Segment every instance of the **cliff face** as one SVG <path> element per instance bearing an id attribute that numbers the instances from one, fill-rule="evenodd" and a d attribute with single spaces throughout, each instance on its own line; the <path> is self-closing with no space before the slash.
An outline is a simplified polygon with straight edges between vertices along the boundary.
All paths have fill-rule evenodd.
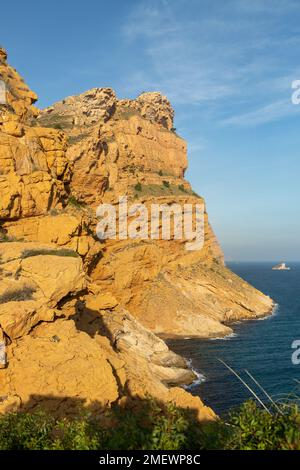
<path id="1" fill-rule="evenodd" d="M 184 175 L 187 165 L 186 144 L 175 132 L 173 125 L 174 113 L 168 100 L 158 93 L 144 93 L 135 100 L 118 100 L 111 89 L 94 89 L 76 97 L 68 98 L 41 112 L 36 122 L 49 126 L 54 124 L 63 128 L 68 136 L 67 158 L 72 163 L 73 173 L 70 184 L 71 191 L 78 201 L 94 209 L 102 202 L 117 203 L 120 195 L 125 195 L 131 203 L 142 202 L 150 210 L 151 203 L 169 204 L 194 204 L 205 201 L 193 192 Z M 101 260 L 90 265 L 89 275 L 101 288 L 111 290 L 117 298 L 144 326 L 161 335 L 174 336 L 218 336 L 232 331 L 223 323 L 240 318 L 250 318 L 264 314 L 270 309 L 271 301 L 246 283 L 239 279 L 224 267 L 222 251 L 205 215 L 205 243 L 203 249 L 192 252 L 186 251 L 183 241 L 131 240 L 110 240 L 98 245 L 97 250 L 101 249 Z"/>
<path id="2" fill-rule="evenodd" d="M 96 88 L 77 96 L 68 98 L 42 111 L 33 107 L 36 95 L 29 90 L 17 73 L 7 63 L 5 50 L 0 49 L 0 78 L 6 83 L 6 102 L 0 106 L 0 258 L 0 339 L 6 343 L 7 361 L 0 373 L 0 395 L 6 398 L 0 403 L 0 411 L 21 407 L 31 409 L 42 402 L 62 414 L 74 412 L 71 401 L 75 398 L 98 407 L 134 397 L 142 397 L 149 394 L 162 400 L 197 409 L 199 419 L 211 419 L 215 415 L 201 401 L 174 385 L 191 382 L 194 378 L 185 361 L 170 350 L 159 336 L 192 336 L 205 337 L 228 334 L 231 330 L 226 322 L 243 318 L 253 318 L 268 313 L 273 302 L 224 267 L 222 252 L 205 214 L 205 244 L 200 251 L 186 251 L 183 240 L 99 240 L 96 236 L 96 208 L 101 202 L 116 204 L 120 195 L 127 196 L 129 202 L 143 202 L 149 209 L 153 202 L 163 204 L 204 202 L 192 189 L 183 176 L 187 165 L 186 144 L 173 129 L 173 110 L 168 100 L 159 93 L 144 93 L 135 100 L 118 100 L 111 88 Z"/>

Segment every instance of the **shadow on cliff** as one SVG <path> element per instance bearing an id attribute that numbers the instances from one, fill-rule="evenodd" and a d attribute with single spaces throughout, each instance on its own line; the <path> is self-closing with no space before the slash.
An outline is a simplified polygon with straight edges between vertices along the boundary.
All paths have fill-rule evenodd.
<path id="1" fill-rule="evenodd" d="M 116 350 L 115 340 L 109 328 L 108 328 L 99 312 L 88 308 L 83 302 L 78 300 L 75 306 L 75 314 L 70 317 L 75 323 L 77 329 L 86 333 L 93 338 L 98 334 L 104 336 L 108 338 L 113 349 Z"/>

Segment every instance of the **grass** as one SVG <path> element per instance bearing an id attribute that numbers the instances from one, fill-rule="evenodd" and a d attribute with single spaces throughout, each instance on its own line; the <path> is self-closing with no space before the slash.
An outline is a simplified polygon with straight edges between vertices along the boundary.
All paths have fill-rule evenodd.
<path id="1" fill-rule="evenodd" d="M 164 180 L 163 183 L 163 184 L 167 189 L 168 187 L 169 189 L 170 185 L 169 181 Z"/>
<path id="2" fill-rule="evenodd" d="M 0 304 L 2 304 L 13 301 L 23 301 L 30 300 L 32 299 L 32 295 L 35 291 L 35 289 L 31 287 L 27 286 L 17 289 L 12 289 L 8 290 L 1 295 L 0 298 Z"/>
<path id="3" fill-rule="evenodd" d="M 42 255 L 47 255 L 65 257 L 71 257 L 75 258 L 79 257 L 78 253 L 76 251 L 69 249 L 56 249 L 58 250 L 52 249 L 33 249 L 29 250 L 24 250 L 21 255 L 22 259 Z"/>

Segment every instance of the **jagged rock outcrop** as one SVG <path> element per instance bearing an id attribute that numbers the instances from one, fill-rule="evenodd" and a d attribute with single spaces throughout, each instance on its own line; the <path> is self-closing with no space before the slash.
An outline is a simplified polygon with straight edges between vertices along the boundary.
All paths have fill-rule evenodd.
<path id="1" fill-rule="evenodd" d="M 166 97 L 162 95 L 158 92 L 145 92 L 138 96 L 136 100 L 120 100 L 119 104 L 122 106 L 137 110 L 143 118 L 149 121 L 158 123 L 165 128 L 169 130 L 173 130 L 174 111 L 170 103 Z"/>
<path id="2" fill-rule="evenodd" d="M 10 66 L 7 62 L 7 54 L 5 50 L 0 47 L 0 79 L 4 82 L 6 93 L 6 103 L 1 110 L 0 122 L 9 133 L 14 127 L 18 129 L 16 132 L 18 133 L 22 132 L 22 123 L 26 123 L 30 118 L 35 117 L 38 113 L 37 109 L 32 105 L 37 101 L 37 95 L 31 91 L 13 67 Z"/>
<path id="3" fill-rule="evenodd" d="M 215 414 L 198 399 L 176 385 L 192 382 L 195 376 L 184 359 L 169 350 L 162 337 L 189 336 L 208 337 L 224 335 L 231 331 L 228 321 L 265 315 L 272 308 L 272 301 L 225 268 L 222 251 L 205 214 L 205 244 L 198 251 L 186 251 L 184 240 L 125 239 L 100 241 L 96 235 L 96 207 L 102 203 L 118 204 L 119 196 L 126 196 L 129 203 L 142 203 L 149 211 L 152 204 L 204 204 L 204 200 L 195 193 L 183 176 L 187 166 L 186 143 L 176 134 L 173 124 L 174 112 L 168 100 L 158 92 L 143 93 L 135 100 L 118 100 L 111 88 L 95 88 L 75 97 L 69 97 L 40 112 L 33 105 L 36 95 L 29 90 L 15 70 L 8 65 L 5 51 L 0 48 L 0 79 L 6 83 L 6 100 L 0 107 L 0 242 L 0 340 L 6 344 L 7 358 L 0 371 L 0 412 L 21 408 L 33 409 L 41 403 L 57 414 L 74 414 L 74 402 L 94 406 L 97 413 L 110 404 L 135 397 L 151 396 L 197 410 L 199 419 L 213 419 Z"/>
<path id="4" fill-rule="evenodd" d="M 66 98 L 62 101 L 55 104 L 45 109 L 42 114 L 38 117 L 38 121 L 42 126 L 63 129 L 72 129 L 75 127 L 79 130 L 100 122 L 106 122 L 111 116 L 115 112 L 117 99 L 114 91 L 110 88 L 95 88 L 76 96 L 71 96 Z"/>

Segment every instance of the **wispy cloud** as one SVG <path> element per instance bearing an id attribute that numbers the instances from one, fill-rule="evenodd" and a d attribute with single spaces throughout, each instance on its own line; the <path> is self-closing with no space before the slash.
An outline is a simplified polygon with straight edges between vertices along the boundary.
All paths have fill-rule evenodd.
<path id="1" fill-rule="evenodd" d="M 189 143 L 188 150 L 189 154 L 195 154 L 197 155 L 205 149 L 207 145 L 207 143 L 204 138 L 198 137 L 199 138 L 195 137 L 197 138 L 193 138 L 191 142 Z"/>
<path id="2" fill-rule="evenodd" d="M 264 13 L 279 14 L 281 15 L 285 8 L 289 10 L 298 10 L 299 6 L 298 0 L 251 0 L 251 2 L 248 0 L 236 0 L 236 7 L 240 10 L 242 10 L 253 13 L 254 12 Z"/>
<path id="3" fill-rule="evenodd" d="M 300 42 L 299 29 L 297 19 L 289 25 L 289 31 L 282 27 L 281 17 L 288 14 L 300 13 L 300 4 L 292 0 L 254 0 L 250 2 L 245 0 L 230 0 L 223 4 L 203 0 L 201 9 L 198 1 L 190 0 L 188 8 L 184 0 L 153 0 L 149 2 L 142 2 L 131 14 L 124 25 L 123 36 L 129 45 L 135 44 L 143 56 L 145 67 L 130 77 L 130 83 L 142 89 L 158 89 L 167 94 L 175 105 L 189 105 L 198 106 L 201 113 L 224 125 L 257 125 L 283 118 L 296 112 L 288 102 L 290 95 L 290 80 L 298 78 L 298 70 L 291 56 Z"/>
<path id="4" fill-rule="evenodd" d="M 257 109 L 253 111 L 242 114 L 236 115 L 229 118 L 223 120 L 222 125 L 233 125 L 241 127 L 250 126 L 256 126 L 258 125 L 276 121 L 293 114 L 297 114 L 300 115 L 300 109 L 296 106 L 291 103 L 291 100 L 279 100 L 279 101 L 272 103 Z"/>

